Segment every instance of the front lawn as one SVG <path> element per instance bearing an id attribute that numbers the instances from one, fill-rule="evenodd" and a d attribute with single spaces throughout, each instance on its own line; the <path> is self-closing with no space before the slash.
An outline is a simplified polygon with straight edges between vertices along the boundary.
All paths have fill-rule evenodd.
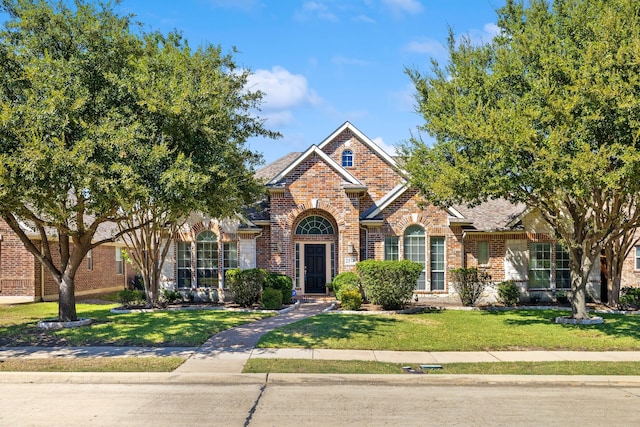
<path id="1" fill-rule="evenodd" d="M 258 320 L 273 315 L 269 313 L 250 313 L 215 310 L 178 310 L 143 313 L 117 314 L 110 313 L 110 309 L 117 306 L 116 304 L 77 304 L 78 317 L 94 319 L 92 326 L 57 330 L 42 330 L 37 327 L 38 320 L 57 317 L 57 302 L 45 303 L 22 304 L 11 306 L 0 306 L 0 346 L 84 346 L 88 345 L 129 346 L 199 346 L 216 333 L 242 324 Z"/>
<path id="2" fill-rule="evenodd" d="M 605 323 L 600 325 L 562 325 L 554 323 L 555 317 L 566 315 L 567 311 L 549 310 L 478 311 L 444 310 L 419 314 L 397 315 L 324 314 L 282 327 L 263 336 L 257 346 L 267 348 L 317 348 L 416 351 L 481 351 L 514 350 L 578 350 L 587 351 L 640 350 L 640 316 L 604 314 Z"/>

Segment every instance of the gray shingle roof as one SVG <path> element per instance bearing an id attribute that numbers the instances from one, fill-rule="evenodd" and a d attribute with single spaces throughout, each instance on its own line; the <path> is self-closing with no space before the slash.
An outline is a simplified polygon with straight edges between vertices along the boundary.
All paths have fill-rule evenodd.
<path id="1" fill-rule="evenodd" d="M 296 160 L 302 153 L 298 152 L 292 152 L 280 158 L 256 171 L 255 176 L 257 179 L 266 183 L 275 177 L 288 166 Z"/>
<path id="2" fill-rule="evenodd" d="M 523 204 L 515 204 L 503 199 L 490 200 L 472 208 L 470 208 L 465 205 L 454 205 L 453 208 L 460 212 L 464 217 L 472 222 L 472 227 L 481 231 L 506 231 L 511 229 L 507 225 L 515 218 L 524 212 L 527 207 Z"/>

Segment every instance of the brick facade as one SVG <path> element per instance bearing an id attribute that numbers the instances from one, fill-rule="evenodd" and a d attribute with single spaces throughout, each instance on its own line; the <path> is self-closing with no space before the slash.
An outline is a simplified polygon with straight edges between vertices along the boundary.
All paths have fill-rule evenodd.
<path id="1" fill-rule="evenodd" d="M 26 248 L 22 242 L 4 221 L 0 221 L 0 284 L 0 297 L 21 297 L 35 301 L 45 300 L 49 301 L 58 299 L 58 288 L 52 276 Z M 110 245 L 102 245 L 92 250 L 92 269 L 88 270 L 86 258 L 78 269 L 75 279 L 75 292 L 78 296 L 123 289 L 134 274 L 132 269 L 123 263 L 123 274 L 116 274 L 116 246 Z M 54 252 L 54 263 L 59 262 L 59 256 Z M 38 240 L 34 240 L 38 246 Z"/>

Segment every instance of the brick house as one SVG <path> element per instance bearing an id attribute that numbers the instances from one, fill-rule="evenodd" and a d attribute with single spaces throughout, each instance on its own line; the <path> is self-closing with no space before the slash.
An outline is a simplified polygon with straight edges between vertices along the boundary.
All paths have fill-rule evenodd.
<path id="1" fill-rule="evenodd" d="M 502 200 L 491 200 L 477 207 L 455 206 L 443 209 L 430 205 L 422 206 L 416 190 L 407 185 L 404 173 L 396 161 L 350 123 L 346 122 L 325 139 L 302 153 L 291 153 L 258 171 L 257 176 L 265 182 L 267 196 L 256 209 L 248 210 L 236 218 L 220 221 L 212 218 L 193 216 L 173 243 L 173 256 L 166 260 L 163 273 L 168 283 L 180 290 L 206 292 L 212 289 L 224 295 L 224 272 L 232 268 L 263 268 L 292 276 L 298 295 L 322 295 L 327 293 L 326 284 L 339 273 L 354 270 L 358 261 L 368 259 L 386 260 L 409 259 L 420 263 L 425 267 L 414 293 L 419 298 L 454 298 L 449 270 L 465 266 L 477 266 L 488 271 L 495 283 L 510 279 L 519 284 L 524 297 L 535 295 L 543 299 L 553 299 L 558 292 L 570 289 L 567 252 L 554 242 L 550 228 L 537 213 Z M 589 292 L 597 300 L 600 296 L 600 271 L 597 266 L 591 274 Z M 496 296 L 490 290 L 485 296 L 488 301 Z M 640 268 L 640 250 L 635 264 Z"/>
<path id="2" fill-rule="evenodd" d="M 4 221 L 0 220 L 0 301 L 24 302 L 41 301 L 52 301 L 58 299 L 58 287 L 51 275 L 31 253 L 27 251 L 22 242 L 9 226 Z M 75 280 L 76 296 L 80 296 L 122 290 L 133 275 L 131 267 L 126 265 L 122 256 L 123 244 L 103 244 L 91 250 L 84 261 L 84 265 L 79 268 Z M 39 245 L 40 237 L 33 231 L 27 230 L 30 239 Z"/>

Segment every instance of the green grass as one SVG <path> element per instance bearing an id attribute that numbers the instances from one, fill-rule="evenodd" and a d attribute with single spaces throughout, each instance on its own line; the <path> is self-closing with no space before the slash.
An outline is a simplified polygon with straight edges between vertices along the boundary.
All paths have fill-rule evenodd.
<path id="1" fill-rule="evenodd" d="M 547 310 L 475 311 L 444 310 L 412 315 L 382 315 L 326 314 L 313 317 L 278 329 L 263 336 L 257 347 L 276 348 L 317 348 L 416 351 L 486 351 L 509 350 L 574 350 L 589 351 L 640 350 L 640 316 L 604 314 L 605 323 L 600 325 L 562 325 L 554 323 L 555 317 L 565 315 L 567 311 Z"/>
<path id="2" fill-rule="evenodd" d="M 640 362 L 500 362 L 496 363 L 455 363 L 442 365 L 443 369 L 425 370 L 425 374 L 472 374 L 497 375 L 640 375 Z M 244 367 L 243 373 L 307 373 L 330 374 L 403 374 L 402 366 L 410 366 L 415 369 L 418 364 L 401 364 L 367 361 L 344 361 L 322 360 L 292 359 L 250 359 Z"/>
<path id="3" fill-rule="evenodd" d="M 96 345 L 131 346 L 199 346 L 216 333 L 245 323 L 271 316 L 272 314 L 235 312 L 216 310 L 180 310 L 145 313 L 113 314 L 109 310 L 118 304 L 77 304 L 77 317 L 94 319 L 94 323 L 88 327 L 44 331 L 37 328 L 37 321 L 57 317 L 57 302 L 47 303 L 24 304 L 12 306 L 0 306 L 0 345 L 24 346 L 29 345 L 68 345 L 73 346 Z"/>
<path id="4" fill-rule="evenodd" d="M 74 358 L 26 359 L 20 358 L 0 360 L 0 372 L 7 372 L 11 371 L 24 372 L 171 372 L 180 366 L 185 360 L 179 357 L 124 357 L 122 358 Z"/>

